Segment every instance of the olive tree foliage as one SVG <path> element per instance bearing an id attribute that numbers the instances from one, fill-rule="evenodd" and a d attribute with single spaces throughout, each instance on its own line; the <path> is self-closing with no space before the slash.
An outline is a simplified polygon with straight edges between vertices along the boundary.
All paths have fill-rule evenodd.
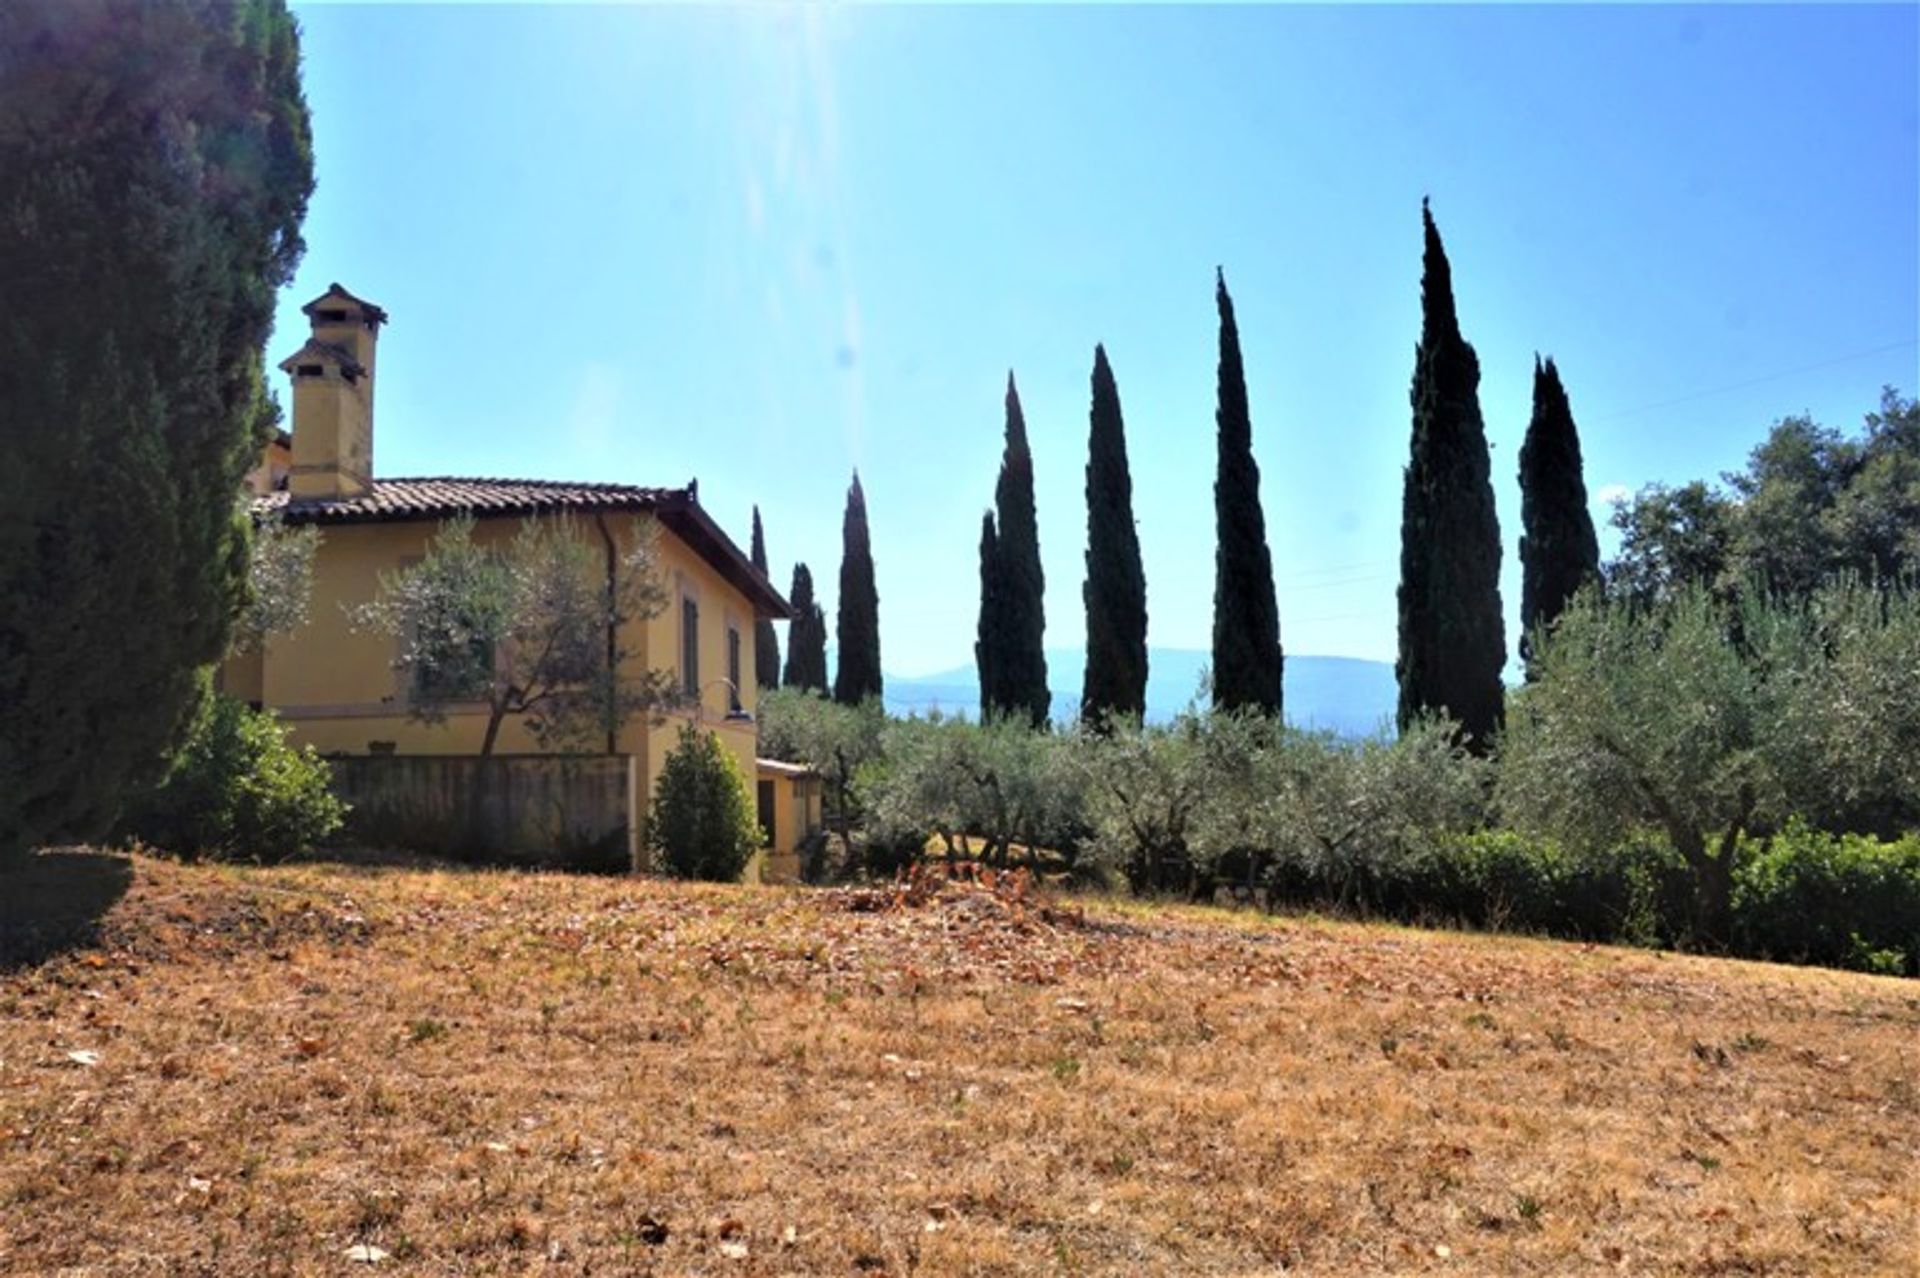
<path id="1" fill-rule="evenodd" d="M 889 720 L 882 732 L 880 754 L 863 769 L 860 780 L 863 803 L 876 833 L 890 841 L 939 836 L 950 857 L 974 854 L 969 836 L 980 839 L 979 858 L 996 865 L 1010 864 L 1017 843 L 1033 861 L 1042 850 L 1072 852 L 1082 824 L 1081 789 L 1072 754 L 1083 745 L 1077 738 L 1036 730 L 1019 710 L 983 723 L 937 715 Z"/>
<path id="2" fill-rule="evenodd" d="M 1336 885 L 1341 904 L 1364 905 L 1372 898 L 1371 886 L 1420 856 L 1437 850 L 1447 837 L 1479 829 L 1487 821 L 1493 765 L 1464 748 L 1459 725 L 1445 719 L 1420 718 L 1396 738 L 1349 739 L 1264 725 L 1265 732 L 1240 731 L 1250 750 L 1240 757 L 1215 749 L 1217 784 L 1191 839 L 1201 862 L 1217 865 L 1239 852 L 1247 887 L 1278 873 Z"/>
<path id="3" fill-rule="evenodd" d="M 1769 734 L 1777 727 L 1780 695 L 1794 676 L 1792 660 L 1775 669 L 1787 632 L 1749 617 L 1748 639 L 1764 651 L 1745 653 L 1732 640 L 1729 615 L 1705 586 L 1691 585 L 1657 608 L 1582 592 L 1546 644 L 1538 680 L 1521 695 L 1502 742 L 1499 796 L 1504 817 L 1522 831 L 1554 838 L 1573 848 L 1597 853 L 1647 826 L 1662 831 L 1687 864 L 1694 883 L 1698 939 L 1711 942 L 1726 937 L 1735 849 L 1744 833 L 1759 830 L 1783 808 L 1780 777 L 1769 756 Z"/>
<path id="4" fill-rule="evenodd" d="M 832 825 L 837 826 L 848 862 L 853 858 L 852 827 L 858 804 L 854 781 L 862 766 L 879 756 L 886 717 L 877 697 L 852 706 L 828 699 L 823 691 L 791 686 L 762 693 L 758 701 L 759 753 L 767 757 L 807 766 L 822 774 L 830 787 Z"/>
<path id="5" fill-rule="evenodd" d="M 1787 811 L 1820 830 L 1894 837 L 1920 828 L 1920 588 L 1912 578 L 1884 590 L 1845 577 L 1819 589 L 1805 601 L 1776 601 L 1746 623 L 1761 632 L 1751 640 L 1766 654 L 1772 677 L 1779 682 L 1767 750 Z"/>
<path id="6" fill-rule="evenodd" d="M 261 648 L 270 636 L 289 633 L 304 626 L 309 619 L 313 566 L 323 536 L 316 526 L 289 527 L 278 515 L 259 522 L 253 529 L 248 572 L 248 602 L 235 625 L 233 650 L 243 653 Z"/>
<path id="7" fill-rule="evenodd" d="M 1204 877 L 1210 882 L 1210 864 L 1196 861 L 1195 837 L 1222 793 L 1271 729 L 1269 721 L 1255 713 L 1205 713 L 1191 708 L 1164 726 L 1117 719 L 1107 722 L 1104 735 L 1085 734 L 1076 738 L 1075 760 L 1085 787 L 1086 816 L 1094 835 L 1089 859 L 1096 867 L 1119 870 L 1135 892 L 1198 889 Z M 1215 860 L 1226 839 L 1216 835 L 1207 846 Z"/>
<path id="8" fill-rule="evenodd" d="M 504 719 L 518 715 L 543 749 L 595 749 L 636 714 L 656 712 L 675 700 L 670 672 L 636 668 L 639 654 L 629 646 L 637 625 L 664 610 L 668 595 L 658 573 L 657 526 L 639 523 L 621 548 L 606 533 L 566 517 L 525 521 L 505 544 L 477 544 L 473 518 L 463 516 L 444 523 L 419 564 L 381 576 L 377 598 L 350 610 L 355 625 L 394 636 L 400 649 L 393 665 L 410 679 L 410 716 L 429 723 L 444 722 L 451 706 L 480 703 L 488 714 L 481 755 L 491 755 Z"/>

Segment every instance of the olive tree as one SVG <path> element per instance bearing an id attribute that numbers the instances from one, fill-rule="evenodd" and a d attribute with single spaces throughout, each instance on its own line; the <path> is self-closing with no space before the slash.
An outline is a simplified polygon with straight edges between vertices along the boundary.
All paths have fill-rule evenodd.
<path id="1" fill-rule="evenodd" d="M 1217 859 L 1240 851 L 1249 888 L 1267 872 L 1297 875 L 1332 888 L 1341 904 L 1372 904 L 1373 887 L 1413 858 L 1435 850 L 1447 836 L 1476 829 L 1486 821 L 1492 765 L 1464 748 L 1458 725 L 1444 719 L 1420 718 L 1396 738 L 1343 739 L 1333 734 L 1274 729 L 1238 766 L 1215 768 L 1227 787 L 1199 822 L 1193 842 L 1203 853 Z"/>
<path id="2" fill-rule="evenodd" d="M 610 560 L 571 517 L 526 521 L 505 545 L 476 544 L 472 517 L 462 516 L 444 523 L 419 564 L 381 576 L 377 598 L 349 611 L 357 625 L 392 635 L 400 645 L 394 666 L 411 679 L 410 715 L 425 722 L 444 722 L 451 705 L 478 702 L 488 714 L 480 755 L 491 755 L 504 719 L 518 715 L 543 748 L 589 749 L 601 738 L 611 739 L 634 714 L 655 712 L 675 699 L 669 672 L 636 668 L 638 654 L 629 644 L 635 625 L 660 614 L 668 599 L 657 568 L 657 526 L 641 522 Z"/>
<path id="3" fill-rule="evenodd" d="M 1570 847 L 1599 852 L 1644 827 L 1661 830 L 1684 860 L 1695 885 L 1695 929 L 1705 942 L 1724 941 L 1730 919 L 1733 860 L 1742 836 L 1763 826 L 1780 805 L 1779 778 L 1766 750 L 1786 670 L 1772 669 L 1736 644 L 1730 616 L 1703 584 L 1682 587 L 1669 602 L 1653 606 L 1583 592 L 1545 644 L 1539 678 L 1518 697 L 1501 746 L 1500 808 L 1521 831 L 1553 837 Z M 1784 634 L 1771 626 L 1749 624 L 1746 638 L 1781 657 Z"/>

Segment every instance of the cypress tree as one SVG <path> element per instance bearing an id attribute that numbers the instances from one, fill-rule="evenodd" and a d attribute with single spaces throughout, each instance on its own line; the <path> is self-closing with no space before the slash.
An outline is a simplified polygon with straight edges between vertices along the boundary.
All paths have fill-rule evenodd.
<path id="1" fill-rule="evenodd" d="M 1038 543 L 1032 459 L 1017 389 L 1010 371 L 1005 400 L 1005 448 L 996 487 L 991 553 L 984 533 L 982 546 L 983 608 L 980 628 L 983 712 L 1025 716 L 1036 727 L 1048 721 L 1050 710 L 1044 643 L 1044 579 Z M 995 602 L 991 618 L 987 611 L 988 579 Z M 993 685 L 990 691 L 984 679 L 991 668 Z"/>
<path id="2" fill-rule="evenodd" d="M 1088 514 L 1087 577 L 1082 591 L 1086 612 L 1086 660 L 1081 709 L 1082 721 L 1098 729 L 1110 716 L 1139 717 L 1144 714 L 1148 669 L 1146 592 L 1139 543 L 1131 502 L 1131 484 L 1120 398 L 1104 347 L 1095 346 L 1086 487 Z"/>
<path id="3" fill-rule="evenodd" d="M 1543 362 L 1535 356 L 1532 416 L 1519 458 L 1523 531 L 1520 548 L 1523 572 L 1520 654 L 1531 670 L 1533 633 L 1551 626 L 1582 585 L 1599 580 L 1599 550 L 1584 481 L 1580 442 L 1565 389 L 1551 356 Z"/>
<path id="4" fill-rule="evenodd" d="M 1001 668 L 999 659 L 1004 643 L 1004 610 L 1000 581 L 999 541 L 993 511 L 983 512 L 980 548 L 980 607 L 975 648 L 982 722 L 989 720 L 1005 706 L 1005 694 L 1000 682 Z"/>
<path id="5" fill-rule="evenodd" d="M 756 621 L 755 644 L 755 676 L 757 686 L 762 689 L 773 689 L 779 686 L 781 664 L 778 639 L 771 619 L 761 618 Z M 757 504 L 753 508 L 751 542 L 751 560 L 753 567 L 764 577 L 768 576 L 768 565 L 761 517 Z"/>
<path id="6" fill-rule="evenodd" d="M 796 563 L 789 598 L 795 614 L 790 626 L 788 651 L 784 674 L 784 684 L 789 687 L 826 693 L 828 689 L 826 650 L 826 625 L 823 610 L 815 600 L 813 579 L 806 563 Z"/>
<path id="7" fill-rule="evenodd" d="M 838 661 L 833 691 L 835 701 L 855 706 L 870 697 L 880 697 L 883 693 L 878 622 L 878 600 L 865 498 L 856 470 L 849 489 L 843 523 L 843 555 L 840 572 L 837 619 Z"/>
<path id="8" fill-rule="evenodd" d="M 313 181 L 308 113 L 300 85 L 298 29 L 281 1 L 12 0 L 0 10 L 0 271 L 7 315 L 0 327 L 0 864 L 52 840 L 82 840 L 103 834 L 124 797 L 156 781 L 206 690 L 205 669 L 222 657 L 245 597 L 248 533 L 236 496 L 274 418 L 261 373 L 277 288 L 290 279 L 304 248 L 299 232 Z"/>
<path id="9" fill-rule="evenodd" d="M 1215 495 L 1217 537 L 1212 670 L 1214 707 L 1223 710 L 1250 708 L 1277 716 L 1282 713 L 1283 657 L 1270 557 L 1259 493 L 1259 470 L 1252 453 L 1250 414 L 1234 310 L 1221 272 L 1216 272 L 1220 349 L 1217 410 L 1218 454 Z"/>
<path id="10" fill-rule="evenodd" d="M 1490 475 L 1489 453 L 1477 395 L 1479 372 L 1476 354 L 1459 330 L 1444 245 L 1423 199 L 1424 246 L 1422 288 L 1423 321 L 1411 391 L 1413 415 L 1411 458 L 1404 477 L 1401 571 L 1399 590 L 1398 721 L 1403 729 L 1424 712 L 1443 712 L 1459 722 L 1470 746 L 1484 752 L 1503 721 L 1505 648 L 1498 580 L 1501 548 Z"/>

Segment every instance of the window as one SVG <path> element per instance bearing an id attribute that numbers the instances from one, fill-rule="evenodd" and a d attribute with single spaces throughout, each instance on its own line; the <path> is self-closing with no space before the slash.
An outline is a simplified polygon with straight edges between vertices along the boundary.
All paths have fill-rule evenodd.
<path id="1" fill-rule="evenodd" d="M 738 629 L 730 625 L 727 634 L 727 676 L 729 685 L 729 713 L 738 713 L 743 709 L 740 696 L 741 676 L 741 637 Z"/>
<path id="2" fill-rule="evenodd" d="M 315 378 L 323 376 L 324 370 L 321 364 L 300 364 L 296 370 L 297 376 L 304 378 Z"/>
<path id="3" fill-rule="evenodd" d="M 343 309 L 323 309 L 318 311 L 316 317 L 320 322 L 333 323 L 343 323 L 348 319 L 347 312 Z"/>
<path id="4" fill-rule="evenodd" d="M 698 606 L 696 601 L 690 598 L 682 598 L 681 666 L 683 691 L 687 697 L 697 700 L 700 692 L 700 685 L 698 665 Z"/>
<path id="5" fill-rule="evenodd" d="M 772 848 L 776 842 L 775 815 L 775 782 L 768 780 L 759 780 L 757 786 L 757 797 L 758 819 L 762 830 L 763 846 Z"/>

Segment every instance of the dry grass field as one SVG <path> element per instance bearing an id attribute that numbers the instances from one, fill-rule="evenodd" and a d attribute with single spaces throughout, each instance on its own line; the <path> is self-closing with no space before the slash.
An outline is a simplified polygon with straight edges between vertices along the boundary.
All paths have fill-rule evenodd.
<path id="1" fill-rule="evenodd" d="M 600 879 L 324 866 L 255 870 L 69 857 L 122 879 L 90 940 L 0 974 L 0 1274 L 795 1274 L 1920 1273 L 1920 986 L 1886 979 L 1619 950 L 1172 908 L 1039 900 L 971 885 L 902 894 L 692 887 Z"/>

